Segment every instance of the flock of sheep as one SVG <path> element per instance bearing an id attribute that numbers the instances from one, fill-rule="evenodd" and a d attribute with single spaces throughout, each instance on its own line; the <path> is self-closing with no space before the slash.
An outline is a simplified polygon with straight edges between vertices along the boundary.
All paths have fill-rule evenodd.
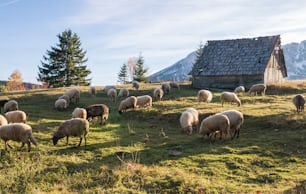
<path id="1" fill-rule="evenodd" d="M 235 137 L 239 138 L 240 129 L 244 122 L 244 118 L 242 113 L 236 110 L 229 110 L 212 115 L 204 119 L 200 123 L 199 118 L 199 112 L 194 108 L 190 107 L 181 113 L 179 120 L 182 130 L 188 134 L 192 134 L 194 129 L 203 136 L 207 135 L 210 139 L 219 135 L 220 139 L 224 136 L 230 136 L 232 140 Z M 30 152 L 32 143 L 37 146 L 37 142 L 32 134 L 32 127 L 26 124 L 27 120 L 26 113 L 18 109 L 18 102 L 14 100 L 1 100 L 0 105 L 4 111 L 4 116 L 0 115 L 0 138 L 5 142 L 5 151 L 8 147 L 12 148 L 8 143 L 9 140 L 22 142 L 21 149 L 26 143 Z M 84 139 L 86 147 L 86 139 L 89 133 L 89 122 L 96 117 L 100 117 L 101 125 L 108 119 L 109 113 L 109 107 L 104 104 L 93 104 L 83 108 L 75 108 L 72 113 L 72 118 L 61 123 L 57 130 L 54 133 L 52 139 L 54 145 L 56 145 L 59 139 L 66 137 L 66 144 L 69 144 L 69 136 L 75 136 L 80 138 L 79 147 Z M 117 111 L 121 114 L 125 112 L 129 109 L 133 109 L 141 107 L 151 107 L 153 99 L 158 101 L 162 100 L 164 95 L 170 92 L 170 88 L 175 88 L 180 89 L 179 85 L 174 82 L 161 84 L 161 87 L 153 89 L 153 98 L 149 95 L 135 96 L 129 96 L 129 90 L 125 88 L 120 89 L 118 94 L 115 86 L 105 86 L 104 91 L 111 100 L 116 102 L 117 99 L 121 100 Z M 54 108 L 58 110 L 64 110 L 69 106 L 74 98 L 77 104 L 80 99 L 80 90 L 76 88 L 72 88 L 67 91 L 55 101 Z M 244 86 L 239 86 L 232 92 L 221 92 L 220 99 L 222 106 L 225 102 L 234 103 L 240 106 L 241 102 L 237 94 L 246 92 Z M 211 103 L 213 96 L 211 91 L 202 89 L 198 91 L 197 97 L 199 102 Z M 300 94 L 293 97 L 293 102 L 298 112 L 304 111 L 305 98 Z M 248 92 L 249 95 L 258 94 L 265 95 L 266 85 L 262 84 L 256 84 L 251 87 Z M 89 94 L 96 97 L 96 90 L 94 86 L 89 88 Z M 135 81 L 132 84 L 137 91 L 141 84 Z"/>

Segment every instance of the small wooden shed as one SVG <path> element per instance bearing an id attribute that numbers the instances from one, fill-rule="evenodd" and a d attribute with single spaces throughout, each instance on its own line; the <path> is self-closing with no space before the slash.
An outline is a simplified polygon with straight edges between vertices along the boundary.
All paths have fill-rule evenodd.
<path id="1" fill-rule="evenodd" d="M 192 86 L 196 88 L 234 88 L 240 85 L 244 85 L 247 88 L 254 84 L 263 83 L 268 85 L 271 84 L 283 82 L 287 75 L 283 51 L 281 47 L 280 35 L 272 36 L 250 38 L 208 41 L 204 47 L 203 52 L 197 64 L 194 64 L 191 74 L 193 78 Z"/>

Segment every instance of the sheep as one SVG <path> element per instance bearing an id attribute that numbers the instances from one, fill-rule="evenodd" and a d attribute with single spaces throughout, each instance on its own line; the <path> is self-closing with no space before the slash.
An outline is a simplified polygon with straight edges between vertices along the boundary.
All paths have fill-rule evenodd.
<path id="1" fill-rule="evenodd" d="M 65 110 L 67 107 L 67 101 L 64 99 L 57 99 L 54 104 L 54 108 L 58 110 Z"/>
<path id="2" fill-rule="evenodd" d="M 226 102 L 236 103 L 238 107 L 239 106 L 241 105 L 241 101 L 240 100 L 236 94 L 232 92 L 222 92 L 220 96 L 222 106 L 223 108 L 223 103 Z"/>
<path id="3" fill-rule="evenodd" d="M 201 102 L 205 102 L 210 103 L 212 100 L 213 95 L 212 92 L 208 91 L 210 90 L 206 90 L 202 89 L 204 90 L 199 90 L 197 95 L 199 104 Z"/>
<path id="4" fill-rule="evenodd" d="M 296 112 L 298 113 L 300 112 L 304 112 L 304 108 L 305 100 L 304 96 L 300 94 L 298 94 L 294 96 L 292 101 L 296 108 Z"/>
<path id="5" fill-rule="evenodd" d="M 189 135 L 192 134 L 193 128 L 193 126 L 196 126 L 197 131 L 198 130 L 199 120 L 199 114 L 197 110 L 193 108 L 189 108 L 182 112 L 182 113 L 179 120 L 180 122 L 180 124 L 183 130 L 187 132 Z"/>
<path id="6" fill-rule="evenodd" d="M 1 113 L 1 109 L 4 107 L 5 103 L 6 103 L 10 100 L 0 100 L 0 111 Z"/>
<path id="7" fill-rule="evenodd" d="M 265 84 L 254 84 L 256 85 L 252 85 L 248 92 L 248 95 L 252 95 L 254 93 L 256 95 L 258 94 L 256 93 L 261 93 L 261 95 L 265 95 L 266 88 L 267 88 Z"/>
<path id="8" fill-rule="evenodd" d="M 163 83 L 161 87 L 164 93 L 166 94 L 170 92 L 171 87 L 169 83 Z"/>
<path id="9" fill-rule="evenodd" d="M 54 145 L 56 145 L 59 139 L 66 137 L 66 145 L 70 144 L 69 143 L 69 136 L 80 137 L 80 140 L 78 146 L 80 146 L 83 138 L 84 138 L 85 142 L 85 147 L 87 143 L 86 140 L 87 136 L 88 138 L 89 130 L 89 123 L 86 119 L 78 118 L 73 118 L 69 120 L 67 120 L 61 123 L 57 131 L 54 132 L 52 139 Z"/>
<path id="10" fill-rule="evenodd" d="M 155 88 L 153 92 L 153 98 L 154 96 L 155 100 L 159 100 L 160 101 L 163 97 L 164 93 L 162 89 L 160 88 Z"/>
<path id="11" fill-rule="evenodd" d="M 242 93 L 243 95 L 245 91 L 245 87 L 243 86 L 239 86 L 234 89 L 234 93 L 238 94 Z"/>
<path id="12" fill-rule="evenodd" d="M 69 106 L 70 102 L 70 97 L 67 95 L 63 95 L 57 98 L 60 99 L 65 99 L 66 100 L 67 108 Z"/>
<path id="13" fill-rule="evenodd" d="M 101 121 L 100 124 L 103 125 L 108 118 L 109 114 L 110 110 L 109 112 L 109 107 L 107 105 L 103 104 L 95 104 L 88 106 L 85 108 L 87 113 L 87 120 L 93 119 L 95 117 L 101 117 Z"/>
<path id="14" fill-rule="evenodd" d="M 86 109 L 82 108 L 80 108 L 76 107 L 72 113 L 72 118 L 80 118 L 87 119 L 87 113 Z"/>
<path id="15" fill-rule="evenodd" d="M 137 91 L 139 89 L 140 85 L 140 83 L 139 82 L 134 80 L 133 82 L 132 80 L 132 87 L 136 89 Z"/>
<path id="16" fill-rule="evenodd" d="M 5 117 L 6 117 L 8 123 L 26 123 L 27 119 L 26 114 L 24 111 L 16 110 L 17 111 L 12 111 L 5 113 Z"/>
<path id="17" fill-rule="evenodd" d="M 124 88 L 120 89 L 120 90 L 118 94 L 118 98 L 124 98 L 129 96 L 129 90 L 127 88 Z"/>
<path id="18" fill-rule="evenodd" d="M 80 90 L 78 88 L 74 88 L 70 89 L 63 94 L 69 96 L 70 102 L 71 100 L 71 99 L 75 98 L 75 102 L 78 103 L 79 103 L 80 97 Z"/>
<path id="19" fill-rule="evenodd" d="M 180 90 L 180 87 L 178 83 L 174 82 L 170 82 L 170 87 L 173 88 L 178 88 L 176 89 Z"/>
<path id="20" fill-rule="evenodd" d="M 0 115 L 0 126 L 8 124 L 7 120 L 4 116 Z"/>
<path id="21" fill-rule="evenodd" d="M 127 109 L 132 108 L 136 108 L 137 100 L 138 99 L 134 96 L 131 96 L 121 101 L 118 109 L 119 114 L 123 114 L 121 113 L 126 112 Z"/>
<path id="22" fill-rule="evenodd" d="M 225 133 L 225 135 L 229 134 L 230 130 L 230 122 L 227 116 L 222 114 L 215 114 L 213 115 L 208 117 L 202 120 L 200 127 L 199 132 L 202 136 L 206 135 L 210 137 L 211 138 L 213 134 L 215 134 L 218 132 L 220 132 L 220 139 L 222 138 L 222 134 Z"/>
<path id="23" fill-rule="evenodd" d="M 109 89 L 116 89 L 116 87 L 112 85 L 108 85 L 104 87 L 103 91 L 107 93 Z"/>
<path id="24" fill-rule="evenodd" d="M 240 129 L 242 125 L 244 122 L 244 117 L 242 113 L 236 110 L 229 110 L 219 113 L 220 114 L 227 116 L 230 122 L 230 130 L 231 138 L 234 139 L 235 137 L 239 138 Z"/>
<path id="25" fill-rule="evenodd" d="M 91 96 L 96 96 L 96 88 L 93 86 L 92 85 L 89 89 L 89 91 L 88 91 Z"/>
<path id="26" fill-rule="evenodd" d="M 25 144 L 27 144 L 28 150 L 29 153 L 31 150 L 31 143 L 32 143 L 36 146 L 37 146 L 37 142 L 33 136 L 32 134 L 32 130 L 31 126 L 28 125 L 23 123 L 12 123 L 14 124 L 9 124 L 1 126 L 0 127 L 0 138 L 4 141 L 5 145 L 5 150 L 7 150 L 7 146 L 12 149 L 12 145 L 11 147 L 8 143 L 9 140 L 20 142 L 22 142 L 22 144 L 20 148 L 21 149 L 23 148 Z"/>
<path id="27" fill-rule="evenodd" d="M 136 107 L 149 107 L 147 106 L 151 107 L 152 105 L 152 97 L 148 95 L 145 95 L 141 96 L 137 96 L 137 100 Z"/>
<path id="28" fill-rule="evenodd" d="M 117 90 L 112 88 L 107 91 L 107 96 L 110 97 L 111 101 L 112 101 L 116 102 L 117 92 Z"/>
<path id="29" fill-rule="evenodd" d="M 8 102 L 4 104 L 4 113 L 11 111 L 19 110 L 18 109 L 18 102 L 14 100 L 9 100 Z"/>

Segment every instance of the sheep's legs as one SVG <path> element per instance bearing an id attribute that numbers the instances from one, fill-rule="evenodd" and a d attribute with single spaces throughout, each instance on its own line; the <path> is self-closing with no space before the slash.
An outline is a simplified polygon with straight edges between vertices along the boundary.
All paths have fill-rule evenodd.
<path id="1" fill-rule="evenodd" d="M 7 143 L 9 142 L 5 142 L 5 150 L 7 150 L 7 145 L 10 149 L 14 149 L 13 148 L 12 146 Z"/>
<path id="2" fill-rule="evenodd" d="M 28 152 L 32 151 L 31 150 L 31 144 L 28 140 L 27 144 L 28 146 Z"/>
<path id="3" fill-rule="evenodd" d="M 69 136 L 66 136 L 66 145 L 70 144 L 69 143 Z"/>
<path id="4" fill-rule="evenodd" d="M 22 141 L 21 147 L 18 149 L 20 150 L 24 147 L 25 143 L 23 142 Z"/>
<path id="5" fill-rule="evenodd" d="M 78 146 L 80 146 L 82 141 L 82 137 L 80 137 L 80 140 Z M 86 146 L 86 142 L 85 140 L 85 144 Z"/>

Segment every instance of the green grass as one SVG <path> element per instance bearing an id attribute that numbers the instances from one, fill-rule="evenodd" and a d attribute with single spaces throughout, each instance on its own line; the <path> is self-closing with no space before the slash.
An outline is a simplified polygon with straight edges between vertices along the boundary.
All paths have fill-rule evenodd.
<path id="1" fill-rule="evenodd" d="M 72 104 L 66 111 L 57 111 L 53 109 L 54 102 L 67 88 L 18 92 L 0 93 L 0 99 L 16 99 L 19 103 L 19 108 L 28 114 L 28 123 L 33 127 L 33 133 L 39 144 L 29 154 L 25 149 L 18 151 L 19 143 L 11 142 L 14 148 L 5 152 L 3 140 L 0 145 L 0 190 L 5 193 L 185 193 L 306 193 L 306 143 L 305 114 L 296 114 L 291 98 L 298 93 L 306 94 L 306 86 L 303 82 L 289 83 L 268 87 L 266 96 L 240 96 L 243 105 L 239 107 L 227 104 L 222 108 L 219 98 L 220 91 L 213 91 L 214 97 L 212 103 L 198 103 L 195 98 L 198 90 L 190 87 L 188 83 L 182 85 L 180 91 L 174 89 L 159 102 L 153 102 L 153 107 L 143 109 L 131 110 L 120 116 L 117 111 L 119 102 L 115 103 L 109 100 L 104 92 L 99 87 L 97 97 L 91 97 L 87 92 L 89 87 L 81 87 L 81 99 L 79 104 Z M 237 109 L 245 115 L 245 122 L 242 127 L 239 139 L 229 140 L 217 140 L 213 142 L 194 133 L 190 136 L 182 132 L 179 123 L 180 113 L 188 107 L 193 107 L 200 111 L 201 120 L 211 114 L 230 109 Z M 100 126 L 98 121 L 91 122 L 90 133 L 86 146 L 76 147 L 79 139 L 71 136 L 69 145 L 65 146 L 65 139 L 60 139 L 58 146 L 53 146 L 51 138 L 53 133 L 62 121 L 70 118 L 74 107 L 84 107 L 95 103 L 104 103 L 110 107 L 110 116 L 105 125 Z M 152 94 L 153 89 L 159 84 L 146 84 L 138 91 L 133 90 L 130 85 L 126 86 L 130 89 L 130 95 Z"/>

